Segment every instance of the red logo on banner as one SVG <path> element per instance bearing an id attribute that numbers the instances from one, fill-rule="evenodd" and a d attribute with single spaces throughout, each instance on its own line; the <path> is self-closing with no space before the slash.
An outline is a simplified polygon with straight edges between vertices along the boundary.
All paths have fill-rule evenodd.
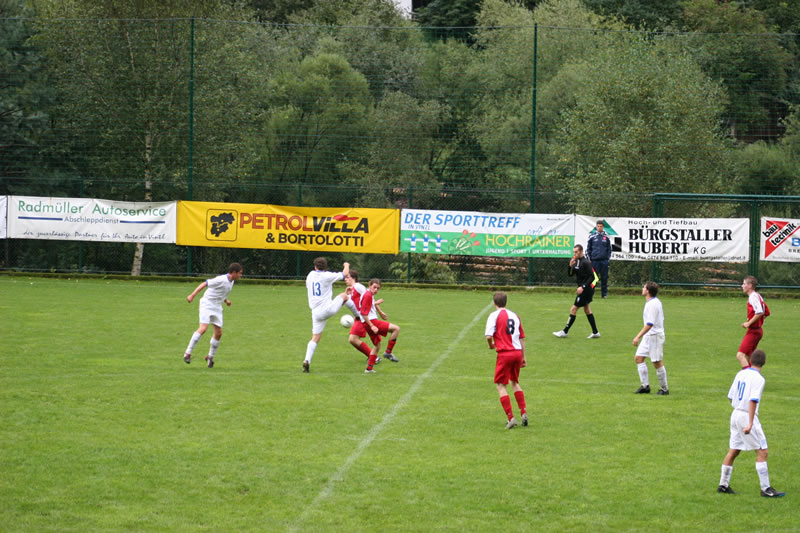
<path id="1" fill-rule="evenodd" d="M 765 244 L 765 258 L 770 256 L 778 247 L 800 228 L 797 224 L 788 221 L 772 220 L 766 220 L 766 227 L 763 234 L 766 239 Z"/>

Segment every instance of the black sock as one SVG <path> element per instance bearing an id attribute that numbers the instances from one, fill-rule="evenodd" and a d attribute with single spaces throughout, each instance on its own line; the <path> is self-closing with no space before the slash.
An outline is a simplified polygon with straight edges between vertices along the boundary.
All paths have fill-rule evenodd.
<path id="1" fill-rule="evenodd" d="M 587 317 L 591 327 L 594 334 L 598 333 L 598 330 L 596 326 L 595 318 L 594 318 L 593 314 L 588 314 Z"/>
<path id="2" fill-rule="evenodd" d="M 567 333 L 573 324 L 576 318 L 576 316 L 574 315 L 570 315 L 567 323 L 563 331 Z"/>

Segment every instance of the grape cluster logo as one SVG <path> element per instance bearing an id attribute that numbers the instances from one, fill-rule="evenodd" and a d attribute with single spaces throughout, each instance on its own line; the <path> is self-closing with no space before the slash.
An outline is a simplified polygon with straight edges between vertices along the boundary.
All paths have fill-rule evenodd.
<path id="1" fill-rule="evenodd" d="M 450 250 L 452 254 L 469 254 L 472 246 L 480 246 L 480 240 L 472 240 L 476 237 L 476 233 L 464 229 L 458 238 L 450 242 Z"/>
<path id="2" fill-rule="evenodd" d="M 238 230 L 237 232 L 236 218 L 237 212 L 230 210 L 208 210 L 208 224 L 206 237 L 210 240 L 236 241 Z"/>

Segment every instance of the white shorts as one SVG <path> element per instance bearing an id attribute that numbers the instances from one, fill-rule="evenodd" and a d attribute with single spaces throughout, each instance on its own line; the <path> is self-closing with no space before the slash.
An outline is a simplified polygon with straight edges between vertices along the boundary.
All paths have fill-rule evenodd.
<path id="1" fill-rule="evenodd" d="M 737 450 L 748 450 L 767 449 L 767 441 L 759 420 L 757 414 L 754 418 L 753 425 L 749 434 L 742 432 L 749 422 L 749 413 L 741 410 L 735 409 L 732 413 L 730 421 L 730 439 L 729 448 Z"/>
<path id="2" fill-rule="evenodd" d="M 212 324 L 221 328 L 223 325 L 223 311 L 221 306 L 209 306 L 199 305 L 199 322 L 202 324 Z"/>
<path id="3" fill-rule="evenodd" d="M 641 339 L 637 348 L 635 356 L 647 357 L 650 358 L 651 362 L 657 362 L 663 360 L 663 348 L 665 340 L 665 334 L 660 334 L 646 335 Z"/>
<path id="4" fill-rule="evenodd" d="M 328 303 L 319 306 L 312 310 L 312 334 L 320 334 L 324 329 L 328 319 L 338 313 L 342 306 L 344 301 L 341 297 L 336 297 Z"/>

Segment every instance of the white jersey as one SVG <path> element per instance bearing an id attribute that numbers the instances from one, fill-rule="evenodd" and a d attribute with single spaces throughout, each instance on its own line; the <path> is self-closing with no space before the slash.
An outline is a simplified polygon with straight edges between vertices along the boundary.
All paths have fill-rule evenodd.
<path id="1" fill-rule="evenodd" d="M 234 285 L 234 280 L 230 279 L 228 274 L 223 274 L 206 281 L 207 285 L 206 291 L 200 301 L 200 306 L 216 307 L 220 307 L 231 291 Z"/>
<path id="2" fill-rule="evenodd" d="M 342 272 L 336 272 L 320 271 L 314 270 L 309 273 L 307 277 L 306 283 L 308 294 L 308 301 L 309 307 L 312 311 L 316 308 L 323 305 L 327 305 L 331 302 L 333 295 L 332 287 L 335 282 L 343 280 L 344 276 Z"/>
<path id="3" fill-rule="evenodd" d="M 664 315 L 661 301 L 656 297 L 648 300 L 645 304 L 643 314 L 643 319 L 644 325 L 650 325 L 651 328 L 646 335 L 653 335 L 664 334 Z"/>
<path id="4" fill-rule="evenodd" d="M 758 410 L 765 383 L 765 380 L 758 370 L 748 367 L 738 372 L 732 384 L 728 394 L 732 406 L 735 410 L 748 411 L 750 401 L 756 401 L 756 415 L 758 414 Z"/>

